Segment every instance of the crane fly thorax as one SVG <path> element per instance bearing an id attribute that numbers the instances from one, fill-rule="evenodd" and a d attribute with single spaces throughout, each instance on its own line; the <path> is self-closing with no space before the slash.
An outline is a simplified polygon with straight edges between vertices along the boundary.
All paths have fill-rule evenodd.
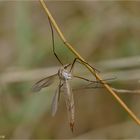
<path id="1" fill-rule="evenodd" d="M 72 78 L 72 75 L 67 69 L 61 68 L 58 70 L 58 75 L 60 78 L 60 79 L 64 80 L 68 80 Z"/>

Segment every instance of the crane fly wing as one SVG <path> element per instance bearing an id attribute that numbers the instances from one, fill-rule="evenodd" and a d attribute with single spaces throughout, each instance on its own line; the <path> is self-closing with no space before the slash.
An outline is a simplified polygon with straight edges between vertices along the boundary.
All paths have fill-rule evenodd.
<path id="1" fill-rule="evenodd" d="M 62 85 L 61 84 L 61 80 L 58 87 L 56 90 L 52 100 L 52 106 L 51 104 L 52 109 L 51 107 L 52 111 L 52 116 L 54 116 L 56 114 L 58 106 L 59 96 L 60 98 L 60 93 Z"/>
<path id="2" fill-rule="evenodd" d="M 42 88 L 47 87 L 52 84 L 57 76 L 57 74 L 53 74 L 55 75 L 52 75 L 48 77 L 42 79 L 35 83 L 33 87 L 33 91 L 36 92 L 40 91 Z"/>
<path id="3" fill-rule="evenodd" d="M 70 125 L 71 130 L 73 131 L 74 121 L 75 110 L 74 101 L 72 90 L 69 84 L 68 80 L 65 80 L 63 85 L 64 89 L 64 94 L 67 110 L 68 114 L 68 118 Z"/>
<path id="4" fill-rule="evenodd" d="M 58 92 L 60 92 L 58 87 L 57 90 L 56 90 L 52 100 L 51 111 L 52 109 L 52 115 L 53 117 L 56 113 L 58 106 L 58 97 L 60 93 Z"/>

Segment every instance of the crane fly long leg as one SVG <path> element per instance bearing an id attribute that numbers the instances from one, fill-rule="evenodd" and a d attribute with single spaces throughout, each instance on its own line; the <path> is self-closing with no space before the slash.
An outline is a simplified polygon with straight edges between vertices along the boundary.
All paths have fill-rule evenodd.
<path id="1" fill-rule="evenodd" d="M 68 116 L 70 127 L 73 133 L 74 122 L 75 108 L 74 104 L 74 100 L 72 90 L 69 84 L 68 80 L 64 80 L 64 85 L 63 83 L 64 90 L 64 94 L 67 110 Z"/>
<path id="2" fill-rule="evenodd" d="M 88 65 L 89 66 L 95 71 L 99 73 L 100 71 L 97 69 L 96 69 L 88 63 L 84 61 L 80 60 L 82 59 L 77 58 L 76 57 L 73 61 L 72 65 L 70 69 L 70 73 L 71 72 L 76 62 L 80 63 L 81 65 L 83 63 Z M 79 61 L 78 62 L 78 60 L 79 60 Z M 82 62 L 82 63 L 81 64 L 81 62 Z"/>
<path id="3" fill-rule="evenodd" d="M 52 109 L 51 107 L 52 111 L 52 116 L 56 116 L 55 115 L 57 111 L 58 106 L 58 102 L 60 97 L 61 87 L 64 85 L 60 82 L 62 81 L 60 80 L 58 88 L 57 88 L 52 100 L 52 107 L 51 105 Z"/>
<path id="4" fill-rule="evenodd" d="M 74 75 L 73 77 L 84 80 L 88 82 L 88 84 L 86 84 L 86 85 L 79 88 L 78 89 L 86 89 L 99 88 L 103 88 L 104 87 L 102 82 L 104 82 L 108 84 L 111 84 L 108 82 L 116 79 L 116 77 L 110 78 L 105 79 L 100 81 L 101 80 L 95 81 L 97 80 L 90 80 L 86 78 L 79 76 Z M 77 90 L 77 89 L 73 89 L 76 90 Z"/>
<path id="5" fill-rule="evenodd" d="M 103 80 L 99 80 L 95 81 L 96 80 L 90 80 L 86 78 L 79 76 L 75 75 L 72 77 L 78 78 L 84 80 L 93 84 L 96 83 L 101 83 L 101 85 L 103 81 L 104 82 L 114 80 L 116 79 L 116 77 L 104 79 Z"/>
<path id="6" fill-rule="evenodd" d="M 35 83 L 33 87 L 33 91 L 36 92 L 40 91 L 42 88 L 47 87 L 52 84 L 57 76 L 57 74 L 53 74 L 55 75 L 52 75 L 48 77 L 42 79 Z"/>
<path id="7" fill-rule="evenodd" d="M 61 65 L 63 66 L 63 64 L 57 55 L 55 51 L 55 44 L 54 33 L 53 29 L 52 24 L 49 17 L 48 18 L 51 30 L 52 40 L 53 52 L 55 56 Z"/>

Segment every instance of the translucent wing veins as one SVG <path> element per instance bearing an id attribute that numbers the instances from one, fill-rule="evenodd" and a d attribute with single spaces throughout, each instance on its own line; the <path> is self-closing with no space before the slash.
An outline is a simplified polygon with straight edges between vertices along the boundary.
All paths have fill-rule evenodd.
<path id="1" fill-rule="evenodd" d="M 48 77 L 42 79 L 34 84 L 33 89 L 34 92 L 37 92 L 41 90 L 42 88 L 50 86 L 54 81 L 57 75 L 58 74 L 53 74 L 55 75 L 52 75 Z"/>
<path id="2" fill-rule="evenodd" d="M 61 84 L 61 80 L 58 87 L 59 88 L 57 88 L 52 100 L 52 116 L 54 116 L 56 114 L 58 106 L 58 103 L 60 95 L 61 88 L 63 84 Z"/>

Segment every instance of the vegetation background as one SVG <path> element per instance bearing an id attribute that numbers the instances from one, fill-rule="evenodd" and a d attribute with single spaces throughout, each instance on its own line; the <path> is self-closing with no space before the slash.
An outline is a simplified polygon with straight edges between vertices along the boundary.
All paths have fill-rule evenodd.
<path id="1" fill-rule="evenodd" d="M 20 1 L 0 1 L 0 87 L 0 138 L 11 138 L 15 139 L 19 138 L 30 139 L 63 138 L 101 138 L 105 139 L 114 138 L 140 138 L 140 128 L 128 115 L 124 110 L 104 88 L 99 89 L 79 90 L 74 91 L 74 97 L 76 109 L 76 115 L 74 133 L 71 132 L 68 124 L 66 108 L 63 97 L 61 98 L 58 111 L 55 117 L 51 117 L 50 109 L 52 97 L 57 86 L 57 83 L 45 89 L 38 93 L 33 93 L 31 90 L 33 85 L 37 80 L 55 73 L 60 65 L 53 54 L 52 50 L 51 33 L 47 17 L 43 9 L 38 1 Z M 67 39 L 83 57 L 93 66 L 101 71 L 101 75 L 104 79 L 109 78 L 116 77 L 115 81 L 109 81 L 113 87 L 134 90 L 139 89 L 140 85 L 140 7 L 140 1 L 122 1 L 46 1 L 51 12 Z M 118 94 L 137 115 L 140 119 L 140 95 L 130 94 Z M 71 63 L 74 57 L 64 46 L 55 32 L 55 44 L 57 53 L 64 63 Z M 75 68 L 75 73 L 92 79 L 90 73 L 83 67 L 77 64 Z M 83 83 L 79 79 L 78 81 L 72 80 L 72 87 L 79 87 Z"/>

